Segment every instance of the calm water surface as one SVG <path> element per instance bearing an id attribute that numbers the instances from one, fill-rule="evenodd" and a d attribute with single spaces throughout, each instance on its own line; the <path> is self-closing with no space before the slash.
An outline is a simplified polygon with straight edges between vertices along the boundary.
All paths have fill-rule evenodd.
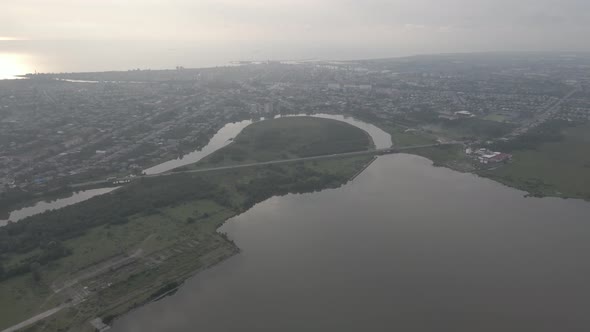
<path id="1" fill-rule="evenodd" d="M 87 200 L 95 196 L 106 194 L 118 188 L 119 187 L 110 187 L 106 188 L 93 189 L 75 192 L 68 197 L 55 199 L 56 200 L 42 201 L 38 202 L 31 206 L 23 208 L 10 212 L 7 219 L 0 220 L 0 227 L 6 225 L 10 219 L 10 221 L 18 221 L 27 217 L 41 213 L 50 210 L 58 209 Z"/>
<path id="2" fill-rule="evenodd" d="M 116 320 L 114 332 L 164 331 L 177 332 L 202 331 L 536 331 L 589 331 L 590 263 L 587 258 L 590 245 L 590 204 L 577 200 L 523 198 L 523 193 L 482 178 L 431 166 L 430 162 L 417 156 L 392 155 L 381 157 L 356 179 L 341 188 L 314 193 L 271 198 L 257 205 L 242 215 L 232 218 L 222 227 L 243 251 L 227 261 L 188 280 L 175 295 L 140 308 Z"/>
<path id="3" fill-rule="evenodd" d="M 253 122 L 249 120 L 227 124 L 223 127 L 214 135 L 206 146 L 200 150 L 194 151 L 176 159 L 168 161 L 145 170 L 144 171 L 147 175 L 161 173 L 183 166 L 197 162 L 213 152 L 229 144 L 233 138 L 234 138 L 246 127 Z"/>

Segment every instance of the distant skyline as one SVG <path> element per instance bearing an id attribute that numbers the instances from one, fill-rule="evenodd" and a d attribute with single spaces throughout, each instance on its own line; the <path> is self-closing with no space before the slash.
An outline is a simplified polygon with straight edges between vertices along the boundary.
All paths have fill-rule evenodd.
<path id="1" fill-rule="evenodd" d="M 15 75 L 38 71 L 43 72 L 123 70 L 138 68 L 208 67 L 223 65 L 235 60 L 285 60 L 320 59 L 342 60 L 397 57 L 420 54 L 483 52 L 544 51 L 589 52 L 590 44 L 586 41 L 590 31 L 590 0 L 300 0 L 19 0 L 3 3 L 0 12 L 0 78 L 10 78 Z"/>
<path id="2" fill-rule="evenodd" d="M 92 40 L 181 41 L 228 43 L 281 43 L 287 41 L 308 49 L 322 43 L 344 48 L 365 48 L 369 57 L 391 53 L 402 54 L 492 51 L 589 51 L 590 47 L 586 40 L 590 30 L 590 1 L 583 0 L 323 0 L 86 0 L 20 0 L 3 3 L 0 13 L 0 41 L 19 39 L 32 40 Z"/>

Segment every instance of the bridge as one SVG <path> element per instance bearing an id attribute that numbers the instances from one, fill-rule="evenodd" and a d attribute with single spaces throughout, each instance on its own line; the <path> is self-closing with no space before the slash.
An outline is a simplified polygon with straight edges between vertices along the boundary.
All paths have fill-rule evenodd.
<path id="1" fill-rule="evenodd" d="M 174 174 L 199 173 L 219 171 L 252 167 L 270 165 L 285 164 L 295 162 L 319 160 L 368 155 L 382 155 L 409 152 L 413 150 L 434 147 L 463 144 L 463 142 L 453 141 L 454 142 L 439 143 L 420 145 L 401 147 L 394 147 L 379 149 L 374 149 L 325 155 L 287 159 L 269 161 L 252 163 L 213 167 L 184 170 L 173 170 L 161 173 L 131 177 L 117 178 L 113 179 L 92 181 L 70 185 L 75 188 L 97 185 L 118 185 L 128 183 L 138 179 L 168 176 Z"/>

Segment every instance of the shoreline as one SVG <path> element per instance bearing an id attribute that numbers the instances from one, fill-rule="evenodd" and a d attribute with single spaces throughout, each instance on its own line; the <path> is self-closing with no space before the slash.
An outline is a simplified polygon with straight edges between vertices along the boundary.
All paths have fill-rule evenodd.
<path id="1" fill-rule="evenodd" d="M 307 160 L 294 164 L 276 165 L 245 168 L 237 172 L 233 170 L 210 175 L 172 174 L 170 178 L 153 178 L 128 187 L 114 195 L 106 195 L 81 207 L 29 220 L 30 225 L 57 224 L 60 214 L 75 216 L 96 210 L 92 222 L 75 222 L 82 219 L 72 217 L 72 225 L 86 231 L 74 237 L 62 239 L 63 246 L 71 251 L 56 265 L 45 265 L 35 285 L 47 292 L 42 298 L 35 294 L 25 297 L 27 301 L 13 308 L 15 314 L 3 318 L 3 326 L 7 327 L 25 323 L 36 312 L 44 313 L 62 303 L 73 303 L 73 307 L 52 314 L 50 318 L 32 324 L 28 329 L 34 332 L 43 326 L 58 329 L 74 329 L 88 332 L 92 327 L 87 321 L 99 318 L 107 322 L 136 308 L 171 294 L 185 283 L 187 279 L 239 253 L 240 249 L 218 229 L 231 218 L 250 209 L 254 205 L 271 197 L 295 193 L 303 193 L 339 187 L 345 184 L 366 167 L 371 157 L 354 155 L 343 159 Z M 31 273 L 12 274 L 3 284 L 6 303 L 14 303 L 9 292 L 14 286 L 30 288 Z M 111 219 L 119 214 L 108 210 L 118 205 L 119 197 L 127 197 L 133 193 L 128 210 L 135 214 Z M 366 147 L 373 143 L 359 133 L 355 135 Z M 27 256 L 9 266 L 13 270 L 26 262 Z M 269 180 L 244 185 L 263 175 Z M 50 288 L 55 282 L 62 282 L 67 288 Z M 170 197 L 163 194 L 173 187 L 177 194 Z M 120 257 L 98 260 L 115 254 L 125 255 L 124 262 Z M 54 299 L 49 303 L 40 305 L 48 295 Z M 350 130 L 361 130 L 350 125 Z M 327 120 L 321 120 L 326 124 L 332 124 Z M 298 123 L 304 120 L 292 120 Z M 98 266 L 91 262 L 100 262 Z"/>
<path id="2" fill-rule="evenodd" d="M 221 258 L 221 259 L 210 265 L 196 270 L 183 277 L 177 279 L 170 282 L 177 282 L 178 285 L 164 293 L 153 299 L 149 299 L 144 302 L 140 303 L 128 310 L 112 317 L 104 316 L 111 319 L 108 322 L 104 317 L 100 317 L 105 323 L 110 329 L 113 325 L 113 323 L 117 318 L 130 313 L 137 309 L 154 302 L 156 302 L 168 296 L 174 295 L 184 284 L 189 279 L 196 276 L 200 273 L 212 268 L 223 263 L 241 252 L 241 248 L 234 243 L 233 240 L 227 239 L 228 236 L 218 230 L 229 220 L 253 208 L 253 206 L 247 209 L 243 209 L 228 217 L 220 224 L 216 231 L 219 234 L 229 242 L 234 250 L 229 256 Z M 373 156 L 368 162 L 364 164 L 362 168 L 339 186 L 343 186 L 352 181 L 365 171 L 374 161 L 378 159 L 378 156 Z M 330 187 L 326 187 L 320 190 L 325 190 L 330 189 Z M 281 196 L 283 195 L 274 195 L 271 197 Z"/>

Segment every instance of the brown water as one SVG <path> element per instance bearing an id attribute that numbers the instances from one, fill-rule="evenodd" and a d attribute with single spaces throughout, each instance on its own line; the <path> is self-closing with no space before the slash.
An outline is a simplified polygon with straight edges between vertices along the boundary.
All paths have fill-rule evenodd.
<path id="1" fill-rule="evenodd" d="M 222 227 L 243 251 L 225 262 L 188 280 L 176 294 L 138 309 L 116 320 L 113 332 L 264 331 L 529 331 L 589 331 L 588 305 L 590 301 L 590 264 L 586 256 L 590 246 L 590 204 L 577 200 L 525 198 L 521 192 L 473 175 L 432 167 L 430 162 L 417 156 L 392 155 L 381 157 L 356 179 L 341 188 L 314 193 L 271 198 L 229 221 Z"/>

